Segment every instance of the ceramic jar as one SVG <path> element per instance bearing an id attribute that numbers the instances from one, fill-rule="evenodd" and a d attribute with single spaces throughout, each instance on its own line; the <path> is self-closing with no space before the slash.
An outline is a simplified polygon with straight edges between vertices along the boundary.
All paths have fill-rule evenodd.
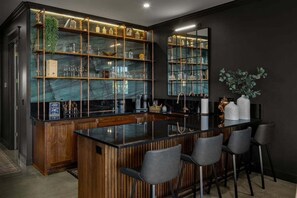
<path id="1" fill-rule="evenodd" d="M 247 96 L 242 95 L 241 97 L 237 99 L 237 103 L 239 110 L 239 119 L 249 120 L 250 118 L 250 101 Z"/>
<path id="2" fill-rule="evenodd" d="M 232 101 L 230 102 L 229 103 L 229 104 L 225 106 L 224 114 L 224 118 L 228 120 L 239 120 L 239 109 L 237 105 Z"/>
<path id="3" fill-rule="evenodd" d="M 162 113 L 167 113 L 167 107 L 168 106 L 164 105 L 162 107 Z"/>

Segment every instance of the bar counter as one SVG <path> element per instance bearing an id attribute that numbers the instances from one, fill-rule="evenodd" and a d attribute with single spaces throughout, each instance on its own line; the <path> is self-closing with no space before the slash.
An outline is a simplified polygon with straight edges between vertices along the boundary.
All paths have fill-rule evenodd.
<path id="1" fill-rule="evenodd" d="M 257 119 L 232 121 L 225 120 L 223 123 L 219 118 L 212 116 L 185 116 L 167 115 L 166 119 L 158 120 L 148 120 L 140 118 L 136 123 L 132 123 L 114 126 L 106 126 L 97 128 L 82 130 L 76 130 L 75 132 L 78 136 L 77 142 L 78 150 L 78 157 L 79 197 L 104 197 L 125 198 L 130 196 L 132 182 L 131 178 L 120 173 L 119 168 L 124 167 L 136 168 L 141 166 L 145 152 L 149 150 L 153 150 L 165 148 L 181 144 L 183 153 L 191 153 L 194 146 L 194 142 L 201 137 L 209 137 L 223 133 L 225 141 L 234 130 L 256 125 L 261 121 Z M 194 181 L 193 172 L 193 166 L 186 164 L 183 174 L 183 181 L 181 184 L 181 190 L 185 192 L 190 188 Z M 137 182 L 136 197 L 149 197 L 149 185 L 144 182 Z M 170 188 L 168 183 L 157 185 L 156 192 L 158 197 L 165 197 L 170 195 Z M 218 164 L 218 174 L 223 173 L 222 160 Z M 210 175 L 210 168 L 206 167 L 203 172 L 206 177 Z M 176 179 L 173 184 L 176 184 Z"/>

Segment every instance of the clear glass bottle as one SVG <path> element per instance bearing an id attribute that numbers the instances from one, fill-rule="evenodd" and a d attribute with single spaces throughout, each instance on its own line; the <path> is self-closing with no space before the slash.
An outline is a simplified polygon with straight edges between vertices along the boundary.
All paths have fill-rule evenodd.
<path id="1" fill-rule="evenodd" d="M 76 21 L 72 18 L 71 20 L 70 18 L 70 23 L 69 27 L 75 29 L 76 29 Z"/>
<path id="2" fill-rule="evenodd" d="M 135 36 L 136 39 L 140 39 L 140 35 L 139 31 L 136 31 Z"/>
<path id="3" fill-rule="evenodd" d="M 109 30 L 109 34 L 112 35 L 113 35 L 113 29 L 111 27 Z"/>
<path id="4" fill-rule="evenodd" d="M 106 34 L 106 29 L 107 28 L 103 27 L 102 32 L 104 34 Z"/>

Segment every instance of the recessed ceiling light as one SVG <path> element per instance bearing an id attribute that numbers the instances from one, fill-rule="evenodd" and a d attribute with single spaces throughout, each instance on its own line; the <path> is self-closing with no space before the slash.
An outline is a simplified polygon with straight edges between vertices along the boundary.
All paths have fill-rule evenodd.
<path id="1" fill-rule="evenodd" d="M 149 2 L 145 2 L 143 5 L 144 8 L 149 8 L 150 7 L 150 3 Z"/>

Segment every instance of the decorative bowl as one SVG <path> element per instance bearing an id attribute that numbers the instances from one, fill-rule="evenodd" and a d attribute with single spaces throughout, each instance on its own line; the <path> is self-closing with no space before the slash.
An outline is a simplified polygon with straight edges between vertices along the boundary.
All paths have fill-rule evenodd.
<path id="1" fill-rule="evenodd" d="M 112 56 L 116 55 L 116 52 L 107 52 L 103 51 L 103 54 L 106 56 Z"/>

